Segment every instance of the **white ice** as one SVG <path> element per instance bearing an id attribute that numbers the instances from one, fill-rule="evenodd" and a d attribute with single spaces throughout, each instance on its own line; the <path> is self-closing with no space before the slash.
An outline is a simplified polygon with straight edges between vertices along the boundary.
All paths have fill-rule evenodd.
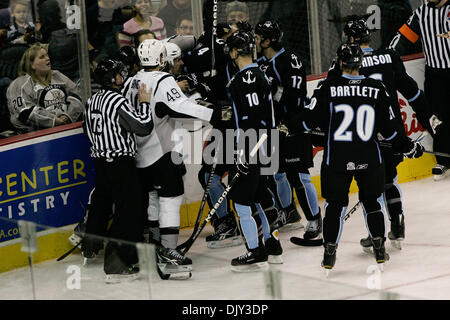
<path id="1" fill-rule="evenodd" d="M 361 251 L 359 240 L 367 235 L 362 212 L 360 208 L 346 221 L 337 253 L 337 261 L 327 280 L 320 265 L 323 252 L 323 247 L 299 247 L 289 242 L 290 236 L 302 236 L 303 230 L 296 230 L 280 234 L 284 251 L 283 256 L 284 264 L 270 268 L 271 272 L 235 273 L 230 270 L 230 260 L 246 251 L 245 246 L 219 249 L 207 249 L 204 237 L 213 231 L 208 224 L 187 255 L 193 260 L 193 277 L 188 280 L 161 280 L 155 275 L 141 275 L 137 281 L 118 284 L 105 284 L 101 258 L 88 267 L 81 267 L 82 259 L 78 251 L 61 262 L 49 261 L 33 265 L 33 274 L 35 281 L 35 298 L 40 299 L 141 299 L 202 300 L 269 299 L 273 298 L 294 299 L 450 299 L 450 178 L 436 182 L 429 178 L 401 184 L 406 226 L 406 236 L 402 250 L 394 249 L 388 239 L 386 245 L 391 260 L 385 265 L 383 274 L 376 271 L 374 257 Z M 30 268 L 23 268 L 0 274 L 0 299 L 33 299 Z M 81 284 L 79 289 L 69 289 L 67 283 L 71 275 L 66 271 L 72 266 L 80 267 Z M 191 233 L 192 228 L 181 231 L 180 242 L 185 240 Z M 349 209 L 357 202 L 357 194 L 350 194 Z M 323 210 L 323 199 L 320 204 Z"/>

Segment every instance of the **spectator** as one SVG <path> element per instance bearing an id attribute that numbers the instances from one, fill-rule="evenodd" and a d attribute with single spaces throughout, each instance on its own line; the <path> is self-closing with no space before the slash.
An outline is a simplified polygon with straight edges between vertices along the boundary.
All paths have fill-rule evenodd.
<path id="1" fill-rule="evenodd" d="M 88 34 L 90 62 L 94 61 L 103 48 L 108 35 L 112 32 L 113 26 L 113 16 L 114 12 L 117 7 L 116 0 L 98 0 L 87 6 L 86 13 L 87 32 Z"/>
<path id="2" fill-rule="evenodd" d="M 61 11 L 57 0 L 47 0 L 38 5 L 38 12 L 40 17 L 42 40 L 43 43 L 48 43 L 48 52 L 50 60 L 52 63 L 53 70 L 58 70 L 74 82 L 78 81 L 80 77 L 79 73 L 78 56 L 78 43 L 76 33 L 76 31 L 68 30 L 65 23 L 61 22 Z"/>
<path id="3" fill-rule="evenodd" d="M 177 22 L 176 27 L 176 33 L 179 35 L 193 35 L 194 28 L 193 27 L 193 22 L 190 14 L 181 15 Z"/>
<path id="4" fill-rule="evenodd" d="M 138 48 L 139 44 L 148 39 L 156 39 L 156 35 L 151 31 L 147 29 L 144 29 L 140 30 L 134 34 L 134 40 L 135 48 Z"/>
<path id="5" fill-rule="evenodd" d="M 172 35 L 176 34 L 176 25 L 178 18 L 183 15 L 187 15 L 187 14 L 191 15 L 191 0 L 167 0 L 167 5 L 159 11 L 157 16 L 164 21 L 168 36 L 172 36 Z"/>
<path id="6" fill-rule="evenodd" d="M 76 85 L 68 78 L 58 71 L 52 70 L 48 53 L 48 45 L 38 43 L 34 43 L 24 54 L 19 65 L 19 77 L 12 82 L 7 91 L 8 108 L 11 115 L 11 122 L 18 131 L 23 132 L 28 132 L 45 128 L 49 128 L 73 122 L 78 120 L 82 113 L 83 107 Z"/>
<path id="7" fill-rule="evenodd" d="M 118 34 L 118 39 L 120 47 L 127 45 L 133 45 L 133 35 L 137 32 L 143 29 L 147 29 L 152 31 L 155 35 L 158 40 L 165 39 L 167 35 L 166 32 L 165 25 L 163 20 L 157 17 L 151 15 L 153 11 L 152 5 L 150 0 L 136 0 L 134 4 L 134 8 L 136 12 L 136 15 L 124 24 L 123 31 Z"/>
<path id="8" fill-rule="evenodd" d="M 235 23 L 239 21 L 248 21 L 249 19 L 249 9 L 247 5 L 243 2 L 238 1 L 234 1 L 229 3 L 226 5 L 226 15 L 227 23 L 230 24 Z"/>
<path id="9" fill-rule="evenodd" d="M 34 32 L 34 24 L 28 21 L 29 9 L 29 5 L 26 1 L 22 0 L 18 0 L 11 3 L 10 9 L 13 19 L 12 23 L 8 31 L 8 41 L 15 43 L 26 43 L 29 36 L 24 36 Z"/>

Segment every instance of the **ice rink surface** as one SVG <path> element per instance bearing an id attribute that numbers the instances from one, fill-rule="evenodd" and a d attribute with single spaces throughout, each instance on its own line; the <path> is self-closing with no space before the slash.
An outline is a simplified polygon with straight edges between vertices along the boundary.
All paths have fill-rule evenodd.
<path id="1" fill-rule="evenodd" d="M 105 284 L 102 261 L 100 257 L 89 266 L 83 268 L 81 255 L 78 251 L 59 263 L 54 260 L 37 264 L 33 266 L 36 299 L 67 300 L 104 299 L 138 300 L 143 299 L 167 300 L 261 300 L 276 298 L 290 300 L 332 300 L 415 299 L 450 300 L 450 178 L 435 182 L 431 177 L 399 185 L 402 190 L 406 229 L 406 236 L 402 250 L 394 249 L 388 239 L 386 245 L 390 258 L 382 273 L 377 271 L 374 257 L 362 251 L 359 240 L 367 235 L 361 207 L 346 221 L 338 249 L 336 264 L 327 280 L 320 265 L 323 253 L 323 247 L 299 247 L 289 241 L 290 236 L 303 236 L 303 229 L 279 233 L 284 251 L 282 265 L 271 266 L 270 272 L 235 273 L 230 270 L 231 259 L 246 252 L 245 246 L 217 249 L 207 249 L 204 237 L 213 231 L 208 224 L 187 255 L 193 260 L 192 278 L 187 280 L 160 280 L 155 274 L 141 275 L 139 279 L 132 282 L 116 284 Z M 0 274 L 0 300 L 33 299 L 30 268 L 24 268 Z M 67 284 L 74 270 L 79 270 L 81 278 L 80 288 L 69 289 Z M 192 233 L 192 228 L 181 231 L 180 243 Z M 351 194 L 348 210 L 357 203 L 357 194 Z M 320 200 L 320 205 L 323 211 L 324 200 Z"/>

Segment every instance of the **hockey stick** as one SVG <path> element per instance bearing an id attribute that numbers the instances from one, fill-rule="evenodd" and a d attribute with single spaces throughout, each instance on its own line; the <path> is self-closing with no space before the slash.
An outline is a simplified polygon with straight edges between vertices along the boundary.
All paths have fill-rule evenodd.
<path id="1" fill-rule="evenodd" d="M 206 225 L 210 220 L 217 210 L 220 205 L 226 198 L 228 194 L 233 187 L 239 179 L 242 174 L 238 171 L 233 178 L 212 208 L 210 210 L 207 216 L 199 228 L 187 242 L 188 242 L 182 252 L 183 255 L 185 255 Z M 259 140 L 250 153 L 250 158 L 254 157 L 261 146 L 265 141 L 268 137 L 266 133 L 264 133 Z"/>
<path id="2" fill-rule="evenodd" d="M 209 174 L 210 174 L 201 202 L 201 204 L 198 213 L 196 222 L 192 233 L 188 240 L 187 240 L 183 243 L 177 246 L 177 249 L 181 249 L 185 247 L 189 242 L 198 229 L 200 224 L 201 219 L 204 209 L 210 188 L 213 178 L 214 173 L 216 168 L 219 150 L 220 148 L 220 144 L 219 144 L 214 157 L 213 161 L 213 165 Z"/>
<path id="3" fill-rule="evenodd" d="M 79 242 L 73 247 L 68 251 L 58 258 L 56 261 L 60 261 L 67 257 L 69 255 L 80 245 L 82 241 Z"/>
<path id="4" fill-rule="evenodd" d="M 306 239 L 298 237 L 291 237 L 290 240 L 292 243 L 301 246 L 321 246 L 323 243 L 323 239 Z M 344 221 L 348 220 L 351 215 L 355 212 L 362 202 L 358 201 L 352 208 L 344 217 Z"/>

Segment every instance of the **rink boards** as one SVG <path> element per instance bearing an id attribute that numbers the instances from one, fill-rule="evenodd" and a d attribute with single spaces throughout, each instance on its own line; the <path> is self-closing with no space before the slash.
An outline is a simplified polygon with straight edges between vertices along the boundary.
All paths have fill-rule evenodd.
<path id="1" fill-rule="evenodd" d="M 90 192 L 94 184 L 95 172 L 92 160 L 89 155 L 89 142 L 82 132 L 81 123 L 77 123 L 0 140 L 0 161 L 2 165 L 0 180 L 0 272 L 27 265 L 27 256 L 20 251 L 20 236 L 16 220 L 28 220 L 42 226 L 38 231 L 38 251 L 33 257 L 36 262 L 56 258 L 72 247 L 67 239 L 74 225 L 82 218 Z M 199 169 L 203 143 L 192 144 L 186 153 L 187 173 L 185 179 L 185 195 L 181 213 L 181 227 L 190 227 L 194 225 L 203 191 L 198 181 L 197 174 Z M 435 163 L 434 155 L 426 154 L 419 159 L 412 160 L 406 159 L 398 168 L 400 183 L 428 176 Z M 418 124 L 412 111 L 405 98 L 399 95 L 399 101 L 406 131 L 411 138 L 416 138 L 425 131 Z M 424 74 L 424 59 L 416 56 L 405 62 L 406 70 L 418 83 L 423 90 Z M 323 153 L 320 148 L 315 148 L 314 167 L 310 171 L 313 182 L 320 196 L 320 182 L 319 171 Z M 308 78 L 308 95 L 311 96 L 318 83 L 324 76 Z M 193 140 L 205 139 L 208 131 L 204 129 L 192 132 Z M 431 138 L 428 134 L 423 141 L 427 150 L 431 150 Z M 356 185 L 352 184 L 351 192 L 357 191 Z M 46 227 L 58 228 L 53 232 Z M 208 211 L 207 205 L 204 214 Z"/>

